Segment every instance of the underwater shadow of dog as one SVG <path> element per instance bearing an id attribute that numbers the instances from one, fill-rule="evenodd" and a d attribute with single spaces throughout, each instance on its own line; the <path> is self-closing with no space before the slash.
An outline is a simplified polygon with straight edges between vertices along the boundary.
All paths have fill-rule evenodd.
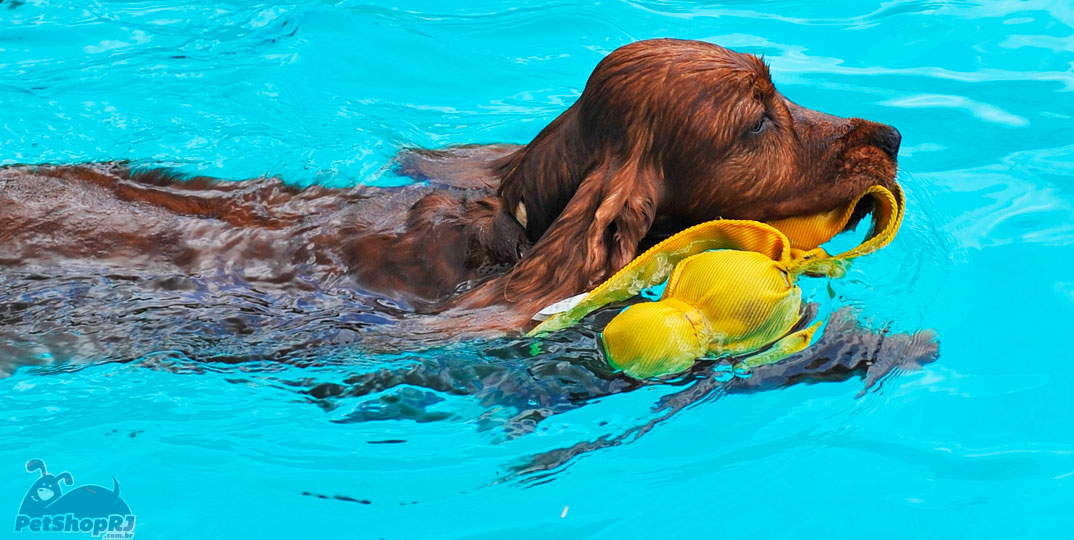
<path id="1" fill-rule="evenodd" d="M 596 451 L 630 443 L 687 408 L 725 395 L 771 390 L 795 385 L 862 379 L 863 385 L 857 397 L 880 390 L 885 379 L 900 373 L 916 371 L 938 358 L 939 342 L 931 329 L 910 334 L 867 329 L 860 324 L 858 310 L 843 307 L 828 318 L 826 331 L 812 346 L 777 363 L 754 367 L 748 377 L 737 377 L 724 370 L 735 358 L 700 361 L 687 372 L 671 379 L 636 380 L 609 367 L 599 351 L 599 329 L 619 310 L 617 305 L 588 317 L 580 326 L 539 340 L 511 340 L 490 343 L 482 352 L 482 359 L 447 353 L 422 358 L 403 367 L 354 374 L 340 382 L 313 383 L 304 380 L 307 400 L 330 412 L 343 407 L 350 411 L 333 422 L 350 423 L 405 420 L 423 422 L 460 420 L 456 414 L 435 406 L 451 395 L 477 400 L 486 411 L 475 419 L 480 430 L 495 433 L 494 440 L 509 440 L 536 431 L 547 418 L 583 407 L 601 398 L 655 384 L 683 388 L 661 397 L 651 410 L 652 419 L 617 433 L 613 431 L 568 447 L 542 452 L 510 465 L 508 473 L 497 481 L 548 482 L 570 462 Z M 816 304 L 805 307 L 807 320 L 815 316 Z"/>

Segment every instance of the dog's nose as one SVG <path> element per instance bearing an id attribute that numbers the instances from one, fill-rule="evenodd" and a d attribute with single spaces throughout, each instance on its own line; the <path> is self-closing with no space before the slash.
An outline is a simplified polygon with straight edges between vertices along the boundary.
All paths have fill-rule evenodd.
<path id="1" fill-rule="evenodd" d="M 896 159 L 901 142 L 901 135 L 899 131 L 891 125 L 879 124 L 874 136 L 876 142 L 876 146 L 888 154 L 891 159 Z"/>

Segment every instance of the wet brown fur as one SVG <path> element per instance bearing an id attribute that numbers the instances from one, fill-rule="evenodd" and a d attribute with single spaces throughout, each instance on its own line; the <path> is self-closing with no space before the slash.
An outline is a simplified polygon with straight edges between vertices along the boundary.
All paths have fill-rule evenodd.
<path id="1" fill-rule="evenodd" d="M 279 286 L 300 287 L 303 277 L 324 281 L 353 280 L 353 286 L 409 302 L 422 311 L 472 312 L 473 308 L 501 306 L 495 317 L 471 318 L 469 325 L 518 329 L 542 306 L 584 291 L 628 263 L 641 248 L 688 226 L 718 217 L 766 220 L 820 212 L 845 204 L 870 184 L 892 184 L 899 138 L 895 128 L 859 119 L 844 119 L 801 108 L 775 90 L 765 64 L 754 56 L 695 41 L 647 40 L 620 47 L 594 69 L 580 99 L 524 146 L 498 145 L 403 152 L 397 159 L 397 171 L 428 183 L 404 188 L 298 189 L 273 178 L 226 183 L 206 178 L 182 179 L 163 171 L 132 172 L 120 164 L 0 168 L 0 264 L 78 265 L 90 259 L 108 264 L 197 273 L 240 270 L 249 279 Z M 525 227 L 517 219 L 520 203 L 526 208 Z"/>

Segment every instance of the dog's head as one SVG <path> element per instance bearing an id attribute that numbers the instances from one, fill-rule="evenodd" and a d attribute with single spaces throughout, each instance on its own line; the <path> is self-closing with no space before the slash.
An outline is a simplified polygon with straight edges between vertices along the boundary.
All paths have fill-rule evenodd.
<path id="1" fill-rule="evenodd" d="M 542 301 L 578 293 L 605 278 L 635 257 L 640 242 L 655 229 L 677 229 L 719 217 L 766 221 L 818 213 L 844 206 L 871 184 L 893 186 L 900 135 L 893 127 L 860 119 L 845 119 L 802 108 L 776 91 L 763 60 L 704 42 L 663 39 L 638 42 L 617 49 L 596 66 L 579 100 L 539 134 L 532 143 L 497 164 L 502 178 L 500 192 L 504 213 L 520 222 L 533 246 L 508 277 L 505 294 L 509 302 L 540 296 Z"/>

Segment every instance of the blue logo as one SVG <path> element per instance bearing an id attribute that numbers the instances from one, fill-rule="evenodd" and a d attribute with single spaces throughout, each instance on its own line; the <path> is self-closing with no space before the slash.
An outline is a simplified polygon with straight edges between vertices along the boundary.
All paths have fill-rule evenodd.
<path id="1" fill-rule="evenodd" d="M 86 533 L 106 539 L 133 539 L 136 517 L 120 496 L 119 482 L 113 477 L 113 489 L 95 485 L 84 485 L 64 493 L 61 484 L 73 485 L 74 479 L 68 471 L 55 476 L 48 473 L 43 460 L 35 459 L 26 462 L 26 471 L 33 473 L 39 471 L 41 476 L 29 488 L 16 517 L 15 532 L 47 532 Z"/>

